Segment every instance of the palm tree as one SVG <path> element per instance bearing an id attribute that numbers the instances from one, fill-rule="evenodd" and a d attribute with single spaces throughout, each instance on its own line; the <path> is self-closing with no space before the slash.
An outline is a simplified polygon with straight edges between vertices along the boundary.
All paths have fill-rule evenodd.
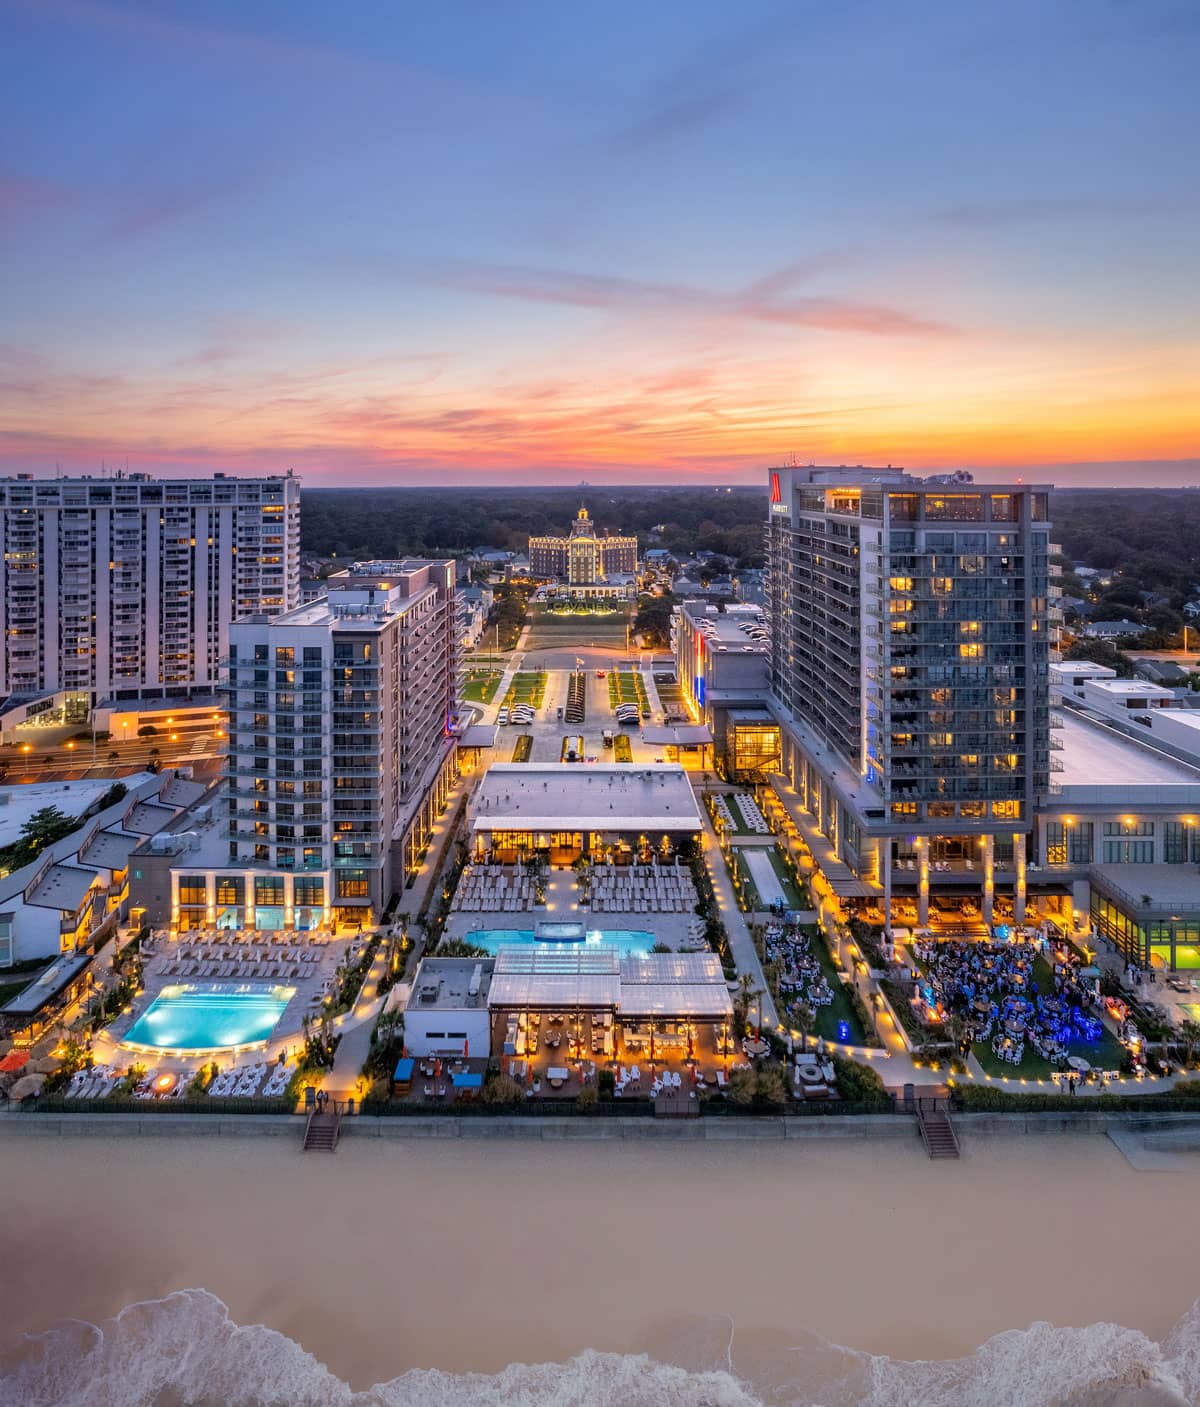
<path id="1" fill-rule="evenodd" d="M 801 1036 L 801 1052 L 806 1053 L 808 1035 L 815 1025 L 817 1013 L 813 1006 L 805 1002 L 800 1002 L 792 1010 L 792 1017 Z"/>
<path id="2" fill-rule="evenodd" d="M 1180 1024 L 1179 1031 L 1180 1041 L 1184 1048 L 1186 1061 L 1188 1065 L 1192 1064 L 1195 1052 L 1200 1043 L 1200 1022 L 1193 1019 L 1187 1019 Z"/>

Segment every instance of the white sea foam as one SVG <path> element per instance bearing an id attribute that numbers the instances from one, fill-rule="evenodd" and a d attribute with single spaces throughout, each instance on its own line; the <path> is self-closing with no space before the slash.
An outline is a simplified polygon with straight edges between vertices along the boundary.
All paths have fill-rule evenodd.
<path id="1" fill-rule="evenodd" d="M 1200 1304 L 1194 1306 L 1161 1345 L 1134 1330 L 1106 1323 L 1067 1329 L 1040 1323 L 994 1336 L 968 1357 L 940 1362 L 910 1362 L 852 1352 L 806 1335 L 774 1352 L 749 1347 L 743 1357 L 728 1325 L 708 1321 L 690 1331 L 685 1367 L 645 1355 L 586 1352 L 563 1364 L 513 1365 L 494 1375 L 415 1370 L 357 1393 L 291 1339 L 262 1325 L 236 1325 L 215 1295 L 188 1289 L 158 1300 L 133 1304 L 102 1326 L 73 1321 L 26 1339 L 0 1355 L 0 1403 L 5 1407 L 614 1407 L 957 1407 L 1196 1407 L 1200 1402 Z"/>

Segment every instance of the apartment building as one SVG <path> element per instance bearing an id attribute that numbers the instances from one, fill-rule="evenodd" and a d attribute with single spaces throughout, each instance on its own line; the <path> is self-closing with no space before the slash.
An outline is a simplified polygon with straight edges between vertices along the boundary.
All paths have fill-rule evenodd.
<path id="1" fill-rule="evenodd" d="M 880 906 L 890 923 L 900 907 L 917 922 L 928 922 L 931 905 L 992 920 L 998 890 L 1017 919 L 1025 914 L 1028 841 L 1037 795 L 1048 787 L 1050 768 L 1048 677 L 1050 646 L 1048 490 L 1043 486 L 975 485 L 965 473 L 918 480 L 899 469 L 784 467 L 769 471 L 767 607 L 770 627 L 770 707 L 782 726 L 781 801 L 818 856 L 838 895 Z"/>
<path id="2" fill-rule="evenodd" d="M 0 647 L 0 696 L 13 723 L 45 717 L 82 722 L 101 701 L 182 699 L 216 692 L 233 620 L 254 613 L 277 614 L 299 605 L 299 480 L 291 475 L 252 479 L 217 474 L 202 480 L 157 480 L 141 473 L 107 478 L 0 478 L 0 598 L 5 626 Z"/>
<path id="3" fill-rule="evenodd" d="M 230 722 L 226 791 L 211 822 L 193 827 L 197 839 L 169 859 L 169 888 L 161 885 L 142 900 L 152 921 L 171 921 L 182 929 L 212 925 L 262 929 L 322 927 L 332 922 L 371 922 L 419 865 L 454 778 L 456 746 L 450 727 L 456 704 L 457 641 L 454 562 L 405 560 L 356 564 L 324 597 L 271 619 L 261 615 L 231 627 L 228 675 Z"/>

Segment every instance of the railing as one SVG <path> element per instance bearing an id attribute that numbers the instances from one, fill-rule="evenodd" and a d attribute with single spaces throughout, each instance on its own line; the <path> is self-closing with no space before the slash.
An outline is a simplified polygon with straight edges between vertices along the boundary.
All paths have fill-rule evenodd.
<path id="1" fill-rule="evenodd" d="M 136 1098 L 132 1096 L 114 1095 L 101 1099 L 84 1099 L 68 1098 L 61 1094 L 36 1096 L 31 1107 L 33 1113 L 126 1114 L 204 1114 L 239 1115 L 256 1114 L 279 1115 L 296 1113 L 295 1101 L 284 1098 L 226 1098 L 203 1096 L 172 1098 Z"/>

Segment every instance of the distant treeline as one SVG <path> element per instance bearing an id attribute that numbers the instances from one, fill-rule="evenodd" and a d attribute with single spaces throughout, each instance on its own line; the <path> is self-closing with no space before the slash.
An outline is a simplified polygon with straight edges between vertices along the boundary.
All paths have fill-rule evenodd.
<path id="1" fill-rule="evenodd" d="M 643 548 L 651 544 L 650 531 L 661 524 L 663 531 L 652 543 L 682 553 L 705 549 L 723 554 L 744 567 L 761 565 L 766 508 L 766 487 L 716 489 L 692 485 L 678 488 L 619 488 L 603 487 L 483 489 L 479 488 L 303 490 L 301 509 L 301 543 L 303 551 L 321 556 L 356 557 L 464 553 L 478 546 L 524 552 L 530 535 L 565 533 L 581 505 L 586 505 L 599 530 L 637 532 Z"/>
<path id="2" fill-rule="evenodd" d="M 1200 582 L 1200 489 L 1088 490 L 1064 490 L 1053 495 L 1050 507 L 1054 540 L 1062 546 L 1064 556 L 1084 566 L 1118 569 L 1124 577 L 1146 590 L 1189 595 L 1194 583 Z"/>

